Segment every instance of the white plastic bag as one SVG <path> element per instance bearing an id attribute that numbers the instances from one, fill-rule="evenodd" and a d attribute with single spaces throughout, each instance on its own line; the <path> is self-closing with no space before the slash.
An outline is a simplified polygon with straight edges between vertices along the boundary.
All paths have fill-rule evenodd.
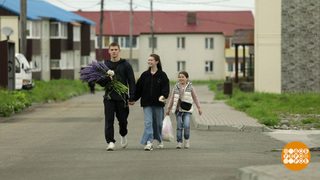
<path id="1" fill-rule="evenodd" d="M 163 121 L 162 134 L 162 140 L 165 141 L 173 142 L 174 140 L 174 135 L 172 123 L 170 117 L 167 115 L 166 115 Z"/>

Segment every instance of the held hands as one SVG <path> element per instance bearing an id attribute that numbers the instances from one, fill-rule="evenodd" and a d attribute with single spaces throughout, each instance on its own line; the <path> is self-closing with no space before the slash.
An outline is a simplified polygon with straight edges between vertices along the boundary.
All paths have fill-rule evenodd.
<path id="1" fill-rule="evenodd" d="M 135 101 L 131 102 L 128 100 L 128 104 L 130 105 L 134 105 L 135 103 Z"/>

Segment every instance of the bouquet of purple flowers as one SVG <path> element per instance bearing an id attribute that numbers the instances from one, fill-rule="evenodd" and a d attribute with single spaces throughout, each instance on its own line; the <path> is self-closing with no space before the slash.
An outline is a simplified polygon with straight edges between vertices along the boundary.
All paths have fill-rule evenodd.
<path id="1" fill-rule="evenodd" d="M 85 68 L 80 71 L 81 76 L 80 79 L 84 82 L 92 82 L 90 81 L 96 82 L 100 81 L 110 76 L 112 80 L 105 86 L 105 90 L 108 92 L 107 96 L 110 100 L 110 94 L 113 90 L 114 91 L 119 94 L 122 99 L 125 100 L 123 96 L 124 95 L 128 93 L 128 88 L 120 82 L 120 78 L 119 77 L 115 75 L 114 71 L 112 70 L 107 66 L 106 66 L 104 62 L 94 62 L 94 61 L 90 64 L 87 65 L 89 66 Z"/>

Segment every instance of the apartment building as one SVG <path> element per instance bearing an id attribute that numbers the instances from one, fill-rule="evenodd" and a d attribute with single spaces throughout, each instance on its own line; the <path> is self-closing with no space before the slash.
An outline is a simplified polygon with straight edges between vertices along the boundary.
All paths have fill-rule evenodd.
<path id="1" fill-rule="evenodd" d="M 130 11 L 104 11 L 103 34 L 103 59 L 109 59 L 108 48 L 109 43 L 114 42 L 118 42 L 122 50 L 121 57 L 129 60 L 132 65 L 137 76 L 147 69 L 147 59 L 152 52 L 160 55 L 164 71 L 168 74 L 169 79 L 174 81 L 177 80 L 178 71 L 185 70 L 189 72 L 191 80 L 201 80 L 224 79 L 228 76 L 234 76 L 235 72 L 234 63 L 235 51 L 232 45 L 232 38 L 235 29 L 253 29 L 254 25 L 253 14 L 249 11 L 199 11 L 195 12 L 181 11 L 153 11 L 153 35 L 151 31 L 151 17 L 150 12 L 144 11 L 134 11 L 132 31 L 133 39 L 133 45 L 130 59 Z M 92 12 L 78 11 L 74 13 L 96 22 L 96 38 L 99 34 L 100 12 Z M 244 50 L 249 59 L 248 48 Z M 96 52 L 98 52 L 98 46 L 96 42 Z M 151 42 L 153 36 L 153 50 Z M 98 53 L 96 57 L 98 60 Z"/>

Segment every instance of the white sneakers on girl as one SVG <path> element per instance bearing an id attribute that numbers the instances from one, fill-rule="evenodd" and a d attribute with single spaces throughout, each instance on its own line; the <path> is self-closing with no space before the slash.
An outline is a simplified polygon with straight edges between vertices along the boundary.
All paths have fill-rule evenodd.
<path id="1" fill-rule="evenodd" d="M 184 148 L 189 148 L 190 147 L 190 143 L 189 140 L 185 140 L 184 144 Z"/>
<path id="2" fill-rule="evenodd" d="M 144 149 L 147 151 L 152 151 L 153 149 L 153 144 L 149 141 L 147 141 L 147 144 Z"/>
<path id="3" fill-rule="evenodd" d="M 180 143 L 179 141 L 176 148 L 179 149 L 181 149 L 182 145 L 181 141 Z"/>

